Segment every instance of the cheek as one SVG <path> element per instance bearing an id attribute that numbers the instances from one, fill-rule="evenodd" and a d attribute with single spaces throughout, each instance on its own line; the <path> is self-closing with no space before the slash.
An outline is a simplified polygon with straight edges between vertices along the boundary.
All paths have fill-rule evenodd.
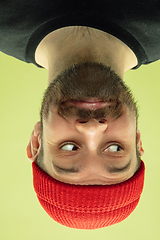
<path id="1" fill-rule="evenodd" d="M 72 122 L 71 120 L 69 121 L 60 116 L 57 112 L 52 112 L 52 115 L 50 112 L 48 119 L 47 118 L 44 122 L 44 132 L 46 139 L 49 139 L 53 141 L 58 141 L 61 137 L 65 137 L 66 136 L 72 132 L 74 131 Z"/>
<path id="2" fill-rule="evenodd" d="M 134 141 L 136 134 L 136 121 L 133 121 L 133 119 L 129 119 L 124 117 L 121 118 L 120 116 L 120 118 L 115 120 L 113 123 L 113 124 L 110 125 L 108 130 L 109 130 L 114 133 L 115 133 L 116 136 L 122 139 L 127 142 L 127 141 L 129 142 Z"/>

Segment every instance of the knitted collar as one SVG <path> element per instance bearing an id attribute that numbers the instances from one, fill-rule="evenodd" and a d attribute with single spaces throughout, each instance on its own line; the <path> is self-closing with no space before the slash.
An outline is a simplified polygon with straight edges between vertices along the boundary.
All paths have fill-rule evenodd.
<path id="1" fill-rule="evenodd" d="M 143 189 L 144 181 L 144 177 L 145 167 L 143 161 L 141 161 L 141 165 L 138 171 L 128 180 L 124 182 L 118 184 L 110 185 L 101 185 L 103 186 L 95 185 L 77 185 L 67 184 L 56 180 L 43 171 L 37 166 L 35 162 L 32 163 L 33 173 L 33 185 L 39 201 L 41 205 L 51 218 L 61 224 L 71 228 L 84 229 L 94 229 L 106 227 L 120 222 L 127 218 L 133 211 L 137 205 L 139 201 Z"/>

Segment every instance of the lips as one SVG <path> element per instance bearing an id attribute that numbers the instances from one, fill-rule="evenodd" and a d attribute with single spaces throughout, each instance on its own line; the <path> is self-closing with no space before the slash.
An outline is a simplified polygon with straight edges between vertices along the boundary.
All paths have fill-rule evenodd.
<path id="1" fill-rule="evenodd" d="M 84 101 L 79 101 L 73 100 L 69 101 L 68 105 L 67 103 L 68 107 L 76 107 L 80 108 L 93 110 L 94 109 L 104 108 L 104 107 L 113 105 L 113 102 L 105 102 L 101 100 L 97 99 L 88 99 Z"/>

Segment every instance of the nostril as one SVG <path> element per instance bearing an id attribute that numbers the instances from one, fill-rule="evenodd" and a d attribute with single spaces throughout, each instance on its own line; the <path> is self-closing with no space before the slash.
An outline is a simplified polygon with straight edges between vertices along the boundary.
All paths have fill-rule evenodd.
<path id="1" fill-rule="evenodd" d="M 83 124 L 88 122 L 84 120 L 78 120 L 78 122 Z"/>
<path id="2" fill-rule="evenodd" d="M 104 119 L 100 120 L 97 122 L 102 123 L 106 123 L 106 120 Z"/>
<path id="3" fill-rule="evenodd" d="M 96 121 L 103 124 L 106 123 L 106 120 L 104 119 L 100 119 L 102 120 L 98 120 Z M 78 120 L 79 123 L 84 124 L 88 122 L 87 120 Z"/>

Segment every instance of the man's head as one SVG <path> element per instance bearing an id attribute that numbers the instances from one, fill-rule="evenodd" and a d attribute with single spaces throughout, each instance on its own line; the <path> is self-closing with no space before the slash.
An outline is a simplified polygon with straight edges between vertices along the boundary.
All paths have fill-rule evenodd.
<path id="1" fill-rule="evenodd" d="M 144 179 L 144 165 L 140 158 L 143 152 L 140 136 L 137 126 L 137 122 L 138 116 L 136 104 L 129 89 L 117 75 L 107 67 L 96 63 L 82 63 L 73 66 L 54 79 L 47 89 L 44 96 L 41 109 L 41 121 L 36 124 L 31 136 L 30 142 L 27 148 L 27 153 L 30 160 L 33 161 L 33 178 L 34 188 L 40 203 L 46 212 L 56 221 L 69 227 L 83 229 L 94 229 L 108 226 L 119 222 L 128 217 L 138 204 L 143 187 Z"/>
<path id="2" fill-rule="evenodd" d="M 144 153 L 141 145 L 140 134 L 137 128 L 137 122 L 138 116 L 136 104 L 129 89 L 117 75 L 107 67 L 97 63 L 81 63 L 71 67 L 60 75 L 50 84 L 45 93 L 42 104 L 41 113 L 41 124 L 37 123 L 33 132 L 30 143 L 27 149 L 29 158 L 34 161 L 46 172 L 52 177 L 63 182 L 81 185 L 107 185 L 119 183 L 131 178 L 138 169 L 140 165 L 140 156 Z"/>

